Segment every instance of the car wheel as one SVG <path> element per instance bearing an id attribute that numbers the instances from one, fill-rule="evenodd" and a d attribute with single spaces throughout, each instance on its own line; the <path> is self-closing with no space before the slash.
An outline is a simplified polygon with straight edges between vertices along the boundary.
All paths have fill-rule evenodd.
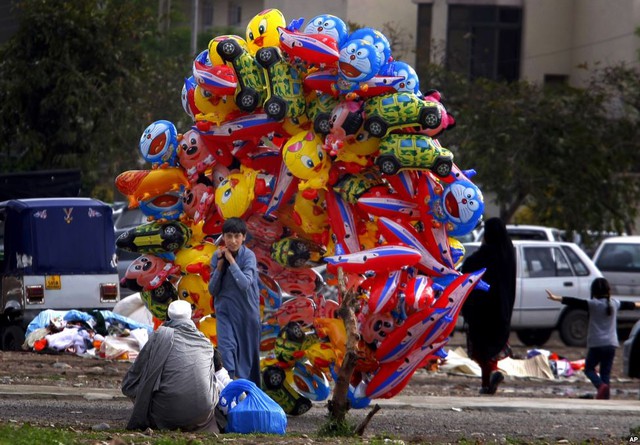
<path id="1" fill-rule="evenodd" d="M 376 160 L 376 164 L 379 168 L 381 172 L 388 175 L 392 175 L 396 174 L 400 167 L 399 163 L 395 158 L 388 156 L 381 156 Z"/>
<path id="2" fill-rule="evenodd" d="M 265 102 L 264 107 L 265 113 L 271 118 L 277 121 L 280 121 L 285 118 L 286 114 L 287 105 L 285 101 L 278 97 L 273 97 Z"/>
<path id="3" fill-rule="evenodd" d="M 452 162 L 450 161 L 437 161 L 435 165 L 432 167 L 432 171 L 437 175 L 444 178 L 449 176 L 451 172 L 452 166 Z"/>
<path id="4" fill-rule="evenodd" d="M 272 47 L 261 48 L 261 49 L 257 51 L 256 56 L 256 61 L 264 68 L 268 68 L 280 60 L 280 57 L 277 50 Z"/>
<path id="5" fill-rule="evenodd" d="M 574 309 L 566 312 L 561 321 L 559 328 L 560 339 L 568 346 L 585 346 L 588 329 L 588 315 L 587 311 Z"/>
<path id="6" fill-rule="evenodd" d="M 225 61 L 231 61 L 238 57 L 242 53 L 243 49 L 237 41 L 233 39 L 226 39 L 219 43 L 216 49 L 221 58 Z"/>
<path id="7" fill-rule="evenodd" d="M 248 112 L 253 112 L 258 105 L 259 97 L 258 92 L 250 88 L 244 88 L 236 97 L 236 103 L 239 108 L 243 111 Z"/>
<path id="8" fill-rule="evenodd" d="M 305 413 L 311 409 L 312 405 L 311 401 L 308 398 L 304 397 L 300 397 L 297 401 L 296 399 L 295 407 L 291 414 L 297 416 L 297 415 L 301 415 Z"/>
<path id="9" fill-rule="evenodd" d="M 366 120 L 364 124 L 364 129 L 369 132 L 370 135 L 379 138 L 384 136 L 387 132 L 388 126 L 385 121 L 378 117 L 374 116 Z"/>
<path id="10" fill-rule="evenodd" d="M 173 224 L 169 224 L 162 227 L 161 232 L 161 237 L 163 240 L 162 245 L 163 249 L 170 252 L 177 250 L 182 246 L 184 239 L 182 235 L 182 231 L 177 227 Z"/>
<path id="11" fill-rule="evenodd" d="M 322 113 L 317 116 L 314 122 L 314 131 L 319 134 L 323 134 L 325 135 L 330 133 L 331 129 L 330 115 L 326 114 L 327 113 Z"/>
<path id="12" fill-rule="evenodd" d="M 526 346 L 536 346 L 540 347 L 544 345 L 549 339 L 553 331 L 549 329 L 526 329 L 524 330 L 520 330 L 516 332 L 518 339 Z"/>
<path id="13" fill-rule="evenodd" d="M 21 351 L 25 338 L 25 332 L 20 326 L 16 325 L 9 325 L 4 327 L 1 331 L 2 350 L 7 351 Z"/>
<path id="14" fill-rule="evenodd" d="M 285 378 L 285 371 L 279 367 L 273 366 L 268 366 L 263 372 L 262 376 L 265 387 L 269 390 L 277 390 L 281 388 L 284 382 Z"/>
<path id="15" fill-rule="evenodd" d="M 130 252 L 136 252 L 137 248 L 134 242 L 136 237 L 135 230 L 127 230 L 119 235 L 116 241 L 116 247 Z"/>
<path id="16" fill-rule="evenodd" d="M 419 116 L 419 123 L 423 128 L 427 128 L 434 129 L 440 126 L 441 122 L 441 115 L 440 110 L 436 107 L 427 106 L 421 109 Z"/>

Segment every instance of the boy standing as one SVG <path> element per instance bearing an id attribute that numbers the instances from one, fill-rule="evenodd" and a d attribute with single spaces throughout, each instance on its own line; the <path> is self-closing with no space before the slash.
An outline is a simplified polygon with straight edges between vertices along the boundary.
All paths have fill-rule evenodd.
<path id="1" fill-rule="evenodd" d="M 244 245 L 247 229 L 244 220 L 234 217 L 226 220 L 223 225 L 222 234 L 224 245 L 217 249 L 211 261 L 212 274 L 209 284 L 209 292 L 213 297 L 217 323 L 218 348 L 222 357 L 223 364 L 232 379 L 242 378 L 250 380 L 260 387 L 260 360 L 259 351 L 261 331 L 257 261 L 254 253 Z"/>

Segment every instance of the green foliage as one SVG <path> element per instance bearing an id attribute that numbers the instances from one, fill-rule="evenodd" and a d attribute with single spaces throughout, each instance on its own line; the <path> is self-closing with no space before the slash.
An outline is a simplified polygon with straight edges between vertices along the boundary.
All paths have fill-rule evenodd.
<path id="1" fill-rule="evenodd" d="M 639 164 L 640 142 L 638 120 L 640 105 L 640 73 L 622 65 L 597 72 L 587 89 L 560 88 L 548 89 L 525 82 L 507 84 L 483 79 L 471 82 L 455 74 L 431 66 L 427 76 L 421 78 L 422 89 L 435 88 L 445 93 L 444 103 L 457 120 L 456 128 L 441 137 L 442 144 L 456 154 L 455 162 L 462 169 L 475 169 L 478 174 L 472 178 L 485 193 L 494 196 L 500 208 L 500 216 L 507 221 L 514 221 L 516 215 L 528 215 L 530 219 L 516 222 L 550 225 L 583 234 L 588 230 L 629 231 L 637 212 L 639 185 L 637 171 Z"/>
<path id="2" fill-rule="evenodd" d="M 351 437 L 355 436 L 355 431 L 356 425 L 352 424 L 347 418 L 342 421 L 338 421 L 334 419 L 329 418 L 319 429 L 318 434 L 321 437 Z"/>
<path id="3" fill-rule="evenodd" d="M 71 444 L 79 443 L 74 433 L 62 430 L 49 428 L 49 429 L 34 427 L 27 424 L 20 426 L 4 425 L 0 427 L 0 445 L 31 445 L 35 444 L 48 445 Z"/>

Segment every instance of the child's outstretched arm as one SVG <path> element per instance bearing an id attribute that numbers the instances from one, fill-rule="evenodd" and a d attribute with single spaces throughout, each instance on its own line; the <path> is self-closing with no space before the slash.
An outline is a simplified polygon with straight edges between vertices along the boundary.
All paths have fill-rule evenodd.
<path id="1" fill-rule="evenodd" d="M 546 289 L 545 290 L 547 294 L 547 298 L 553 301 L 561 302 L 562 301 L 562 297 L 559 296 L 552 293 L 550 290 Z"/>

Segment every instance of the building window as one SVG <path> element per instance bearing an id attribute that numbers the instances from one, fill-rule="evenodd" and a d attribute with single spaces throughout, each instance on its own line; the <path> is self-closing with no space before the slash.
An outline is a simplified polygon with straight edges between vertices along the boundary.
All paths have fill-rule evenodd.
<path id="1" fill-rule="evenodd" d="M 469 79 L 482 77 L 498 80 L 514 81 L 519 79 L 520 73 L 520 63 L 522 24 L 522 9 L 517 7 L 481 6 L 451 5 L 449 9 L 446 64 L 448 69 L 467 75 Z"/>
<path id="2" fill-rule="evenodd" d="M 203 30 L 209 29 L 213 26 L 214 20 L 214 9 L 213 0 L 203 0 L 202 5 L 202 12 L 201 16 L 202 18 L 202 26 Z"/>
<path id="3" fill-rule="evenodd" d="M 421 78 L 427 71 L 431 60 L 432 18 L 432 4 L 418 4 L 418 17 L 417 42 L 420 42 L 416 49 L 416 62 L 417 64 L 415 68 Z"/>
<path id="4" fill-rule="evenodd" d="M 229 4 L 228 15 L 228 26 L 237 26 L 241 23 L 242 19 L 242 6 L 235 4 Z"/>

